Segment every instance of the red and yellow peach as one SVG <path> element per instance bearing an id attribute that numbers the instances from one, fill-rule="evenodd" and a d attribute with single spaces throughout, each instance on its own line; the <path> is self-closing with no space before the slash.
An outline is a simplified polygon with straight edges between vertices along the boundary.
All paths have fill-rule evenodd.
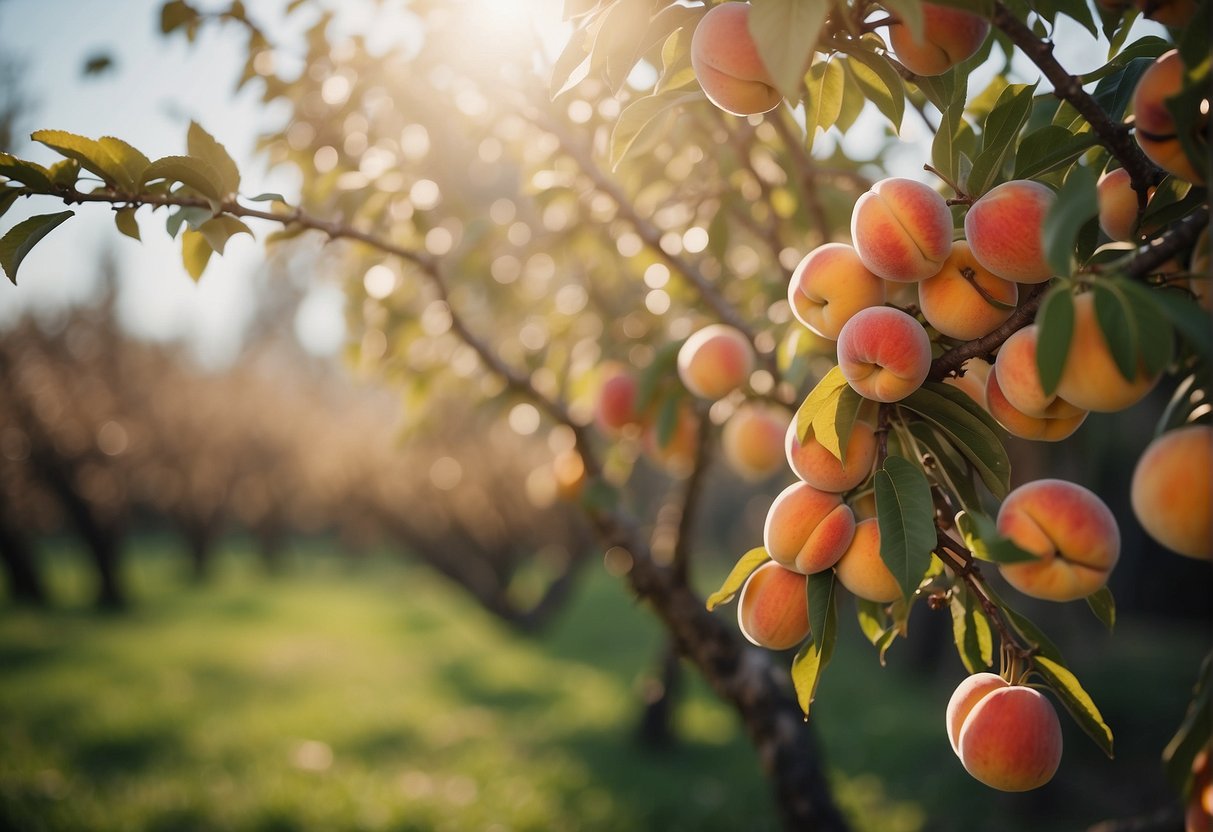
<path id="1" fill-rule="evenodd" d="M 1185 70 L 1178 50 L 1171 50 L 1161 56 L 1142 74 L 1134 91 L 1132 102 L 1136 138 L 1143 152 L 1163 169 L 1188 182 L 1203 184 L 1204 180 L 1185 152 L 1177 135 L 1177 124 L 1166 103 L 1167 99 L 1179 93 L 1182 89 Z"/>
<path id="2" fill-rule="evenodd" d="M 1078 408 L 1099 412 L 1113 412 L 1125 409 L 1141 400 L 1154 387 L 1159 375 L 1148 373 L 1143 365 L 1139 365 L 1133 380 L 1126 379 L 1118 367 L 1098 322 L 1093 292 L 1074 297 L 1074 326 L 1062 374 L 1056 390 L 1058 396 Z M 1149 337 L 1159 337 L 1157 333 Z"/>
<path id="3" fill-rule="evenodd" d="M 990 22 L 982 17 L 957 9 L 928 3 L 922 3 L 923 27 L 921 37 L 916 38 L 907 26 L 897 22 L 889 27 L 889 41 L 899 61 L 914 74 L 922 76 L 939 75 L 975 54 L 983 44 L 990 30 Z"/>
<path id="4" fill-rule="evenodd" d="M 985 268 L 973 257 L 968 244 L 964 240 L 953 243 L 951 252 L 938 273 L 919 283 L 919 304 L 923 315 L 929 324 L 945 336 L 962 340 L 973 340 L 989 333 L 1009 318 L 1018 301 L 1018 289 L 1016 284 L 998 277 Z"/>
<path id="5" fill-rule="evenodd" d="M 786 568 L 805 574 L 812 574 L 830 568 L 839 560 L 851 542 L 855 529 L 854 515 L 838 494 L 821 491 L 803 482 L 798 482 L 786 488 L 778 495 L 768 511 L 764 527 L 764 547 L 773 560 Z"/>
<path id="6" fill-rule="evenodd" d="M 953 227 L 951 213 L 942 196 L 925 184 L 905 178 L 888 178 L 875 183 L 869 191 L 860 196 L 853 209 L 851 224 L 853 245 L 864 265 L 877 276 L 894 282 L 915 282 L 923 280 L 937 273 L 951 252 Z"/>
<path id="7" fill-rule="evenodd" d="M 1131 486 L 1131 502 L 1135 516 L 1151 537 L 1174 552 L 1197 559 L 1213 560 L 1213 425 L 1191 425 L 1169 431 L 1151 442 L 1136 464 Z"/>
<path id="8" fill-rule="evenodd" d="M 842 328 L 838 342 L 838 357 L 840 370 L 852 388 L 866 399 L 882 402 L 900 401 L 922 386 L 929 372 L 932 358 L 929 337 L 919 322 L 901 310 L 883 306 L 865 309 L 855 314 Z"/>
<path id="9" fill-rule="evenodd" d="M 825 492 L 842 493 L 856 487 L 866 480 L 871 472 L 876 454 L 876 442 L 873 427 L 863 422 L 855 422 L 845 450 L 845 465 L 814 437 L 811 429 L 803 444 L 798 440 L 796 423 L 794 419 L 787 429 L 784 448 L 787 462 L 796 476 L 813 487 Z"/>
<path id="10" fill-rule="evenodd" d="M 789 301 L 794 317 L 815 333 L 831 340 L 836 340 L 842 327 L 856 312 L 869 307 L 883 305 L 886 295 L 885 282 L 866 268 L 853 247 L 839 243 L 827 243 L 816 248 L 803 258 L 794 271 L 789 284 Z"/>
<path id="11" fill-rule="evenodd" d="M 747 579 L 741 592 L 738 604 L 738 622 L 742 633 L 752 644 L 774 650 L 789 649 L 809 636 L 810 626 L 808 617 L 806 576 L 787 569 L 774 562 L 767 562 L 755 570 Z"/>
<path id="12" fill-rule="evenodd" d="M 755 358 L 753 347 L 743 333 L 735 328 L 724 324 L 711 324 L 693 333 L 680 348 L 677 359 L 678 375 L 687 390 L 697 397 L 713 400 L 721 398 L 745 384 L 754 368 Z"/>
<path id="13" fill-rule="evenodd" d="M 1043 247 L 1043 229 L 1046 216 L 1055 199 L 1055 193 L 1043 184 L 1029 180 L 1013 180 L 997 186 L 978 199 L 968 210 L 964 222 L 965 235 L 975 260 L 996 276 L 1019 283 L 1041 283 L 1050 279 L 1054 274 L 1045 257 Z"/>
<path id="14" fill-rule="evenodd" d="M 740 2 L 726 2 L 714 7 L 703 16 L 693 33 L 690 47 L 692 68 L 701 87 L 711 102 L 721 109 L 735 115 L 750 115 L 763 113 L 774 109 L 782 99 L 749 31 L 749 4 Z"/>
<path id="15" fill-rule="evenodd" d="M 747 402 L 741 405 L 725 423 L 721 438 L 724 456 L 730 468 L 744 479 L 754 481 L 764 479 L 782 468 L 784 457 L 784 435 L 792 415 L 784 408 L 768 404 Z"/>
<path id="16" fill-rule="evenodd" d="M 880 553 L 880 534 L 877 518 L 864 519 L 856 525 L 853 538 L 835 567 L 836 575 L 840 583 L 853 594 L 860 598 L 877 603 L 889 603 L 902 597 L 901 589 L 895 577 L 884 562 Z"/>

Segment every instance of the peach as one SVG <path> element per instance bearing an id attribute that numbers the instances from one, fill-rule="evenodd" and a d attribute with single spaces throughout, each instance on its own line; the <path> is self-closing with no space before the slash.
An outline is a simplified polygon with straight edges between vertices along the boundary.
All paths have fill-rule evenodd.
<path id="1" fill-rule="evenodd" d="M 1177 50 L 1171 50 L 1161 56 L 1142 74 L 1134 91 L 1132 101 L 1136 138 L 1143 152 L 1153 161 L 1165 170 L 1184 180 L 1197 184 L 1203 184 L 1204 180 L 1184 151 L 1176 134 L 1177 126 L 1165 100 L 1181 92 L 1185 72 L 1182 60 Z"/>
<path id="2" fill-rule="evenodd" d="M 986 269 L 973 257 L 968 243 L 962 240 L 953 243 L 951 252 L 938 273 L 918 284 L 920 309 L 927 322 L 942 334 L 948 337 L 968 341 L 988 334 L 1009 318 L 1018 301 L 1018 288 L 1016 284 L 996 276 Z"/>
<path id="3" fill-rule="evenodd" d="M 876 442 L 873 427 L 863 422 L 855 422 L 847 444 L 844 464 L 816 439 L 811 430 L 803 445 L 798 439 L 796 422 L 794 419 L 787 429 L 784 449 L 788 464 L 797 477 L 817 489 L 828 492 L 841 493 L 856 487 L 866 480 L 871 472 L 876 454 Z"/>
<path id="4" fill-rule="evenodd" d="M 1091 491 L 1077 484 L 1057 479 L 1042 479 L 1027 483 L 1013 490 L 1002 503 L 996 520 L 998 532 L 1026 551 L 1036 556 L 1036 560 L 1000 565 L 1000 571 L 1009 584 L 1026 595 L 1047 600 L 1067 601 L 1085 597 L 1104 586 L 1119 557 L 1120 535 L 1116 520 L 1105 503 Z"/>
<path id="5" fill-rule="evenodd" d="M 854 515 L 837 494 L 822 491 L 802 482 L 798 482 L 782 490 L 769 508 L 764 527 L 764 546 L 773 560 L 785 567 L 804 574 L 810 574 L 828 569 L 836 563 L 851 542 L 855 529 Z"/>
<path id="6" fill-rule="evenodd" d="M 595 422 L 604 433 L 614 435 L 633 425 L 639 424 L 642 418 L 636 408 L 637 384 L 636 379 L 620 365 L 612 364 L 604 368 L 603 377 L 598 389 L 594 412 Z"/>
<path id="7" fill-rule="evenodd" d="M 1056 394 L 1048 395 L 1044 393 L 1037 365 L 1036 347 L 1040 328 L 1034 324 L 1018 330 L 1009 337 L 1000 348 L 994 364 L 994 370 L 1001 393 L 1007 402 L 1018 411 L 1029 416 L 1052 419 L 1059 419 L 1085 414 L 1084 410 L 1068 402 Z"/>
<path id="8" fill-rule="evenodd" d="M 1064 406 L 1065 410 L 1055 409 L 1040 415 L 1030 415 L 1017 408 L 1004 396 L 996 369 L 988 375 L 986 390 L 986 407 L 991 416 L 1005 429 L 1014 436 L 1034 441 L 1059 441 L 1072 435 L 1085 420 L 1088 414 L 1057 398 L 1054 404 Z"/>
<path id="9" fill-rule="evenodd" d="M 1060 724 L 1055 709 L 1042 694 L 1030 687 L 1009 684 L 992 673 L 980 673 L 969 677 L 959 685 L 949 701 L 946 720 L 950 742 L 968 773 L 984 784 L 1003 791 L 1016 792 L 1031 790 L 1050 782 L 1060 763 L 1063 743 Z"/>
<path id="10" fill-rule="evenodd" d="M 983 359 L 974 357 L 965 361 L 961 368 L 963 374 L 956 376 L 950 376 L 944 379 L 944 383 L 961 390 L 984 409 L 987 407 L 986 394 L 986 382 L 992 368 L 990 364 Z"/>
<path id="11" fill-rule="evenodd" d="M 897 309 L 882 306 L 860 310 L 842 327 L 838 342 L 838 358 L 841 371 L 851 387 L 863 397 L 880 402 L 892 402 L 901 400 L 920 387 L 929 373 L 931 362 L 930 342 L 925 330 L 917 320 Z"/>
<path id="12" fill-rule="evenodd" d="M 1133 189 L 1129 172 L 1122 167 L 1103 173 L 1097 183 L 1098 221 L 1101 229 L 1112 240 L 1126 242 L 1134 240 L 1139 214 L 1137 192 Z M 1152 196 L 1154 189 L 1150 188 L 1147 196 Z"/>
<path id="13" fill-rule="evenodd" d="M 909 28 L 899 23 L 891 25 L 888 32 L 889 41 L 899 61 L 912 72 L 921 76 L 939 75 L 975 54 L 985 41 L 990 29 L 989 21 L 979 16 L 956 9 L 927 3 L 922 3 L 923 29 L 922 38 L 915 38 Z"/>
<path id="14" fill-rule="evenodd" d="M 905 178 L 888 178 L 877 182 L 856 201 L 851 218 L 851 233 L 854 246 L 863 264 L 877 276 L 894 282 L 915 282 L 923 280 L 937 273 L 951 252 L 953 223 L 950 211 L 942 196 L 925 184 Z"/>
<path id="15" fill-rule="evenodd" d="M 1190 24 L 1198 8 L 1198 0 L 1135 0 L 1137 6 L 1145 17 L 1168 27 L 1177 28 Z"/>
<path id="16" fill-rule="evenodd" d="M 1137 463 L 1131 483 L 1131 502 L 1135 516 L 1149 535 L 1156 541 L 1179 554 L 1198 559 L 1213 560 L 1213 425 L 1191 425 L 1169 431 L 1151 442 Z"/>
<path id="17" fill-rule="evenodd" d="M 890 603 L 902 597 L 901 589 L 895 577 L 885 564 L 880 554 L 880 534 L 877 518 L 864 519 L 856 525 L 853 539 L 836 565 L 836 576 L 844 587 L 859 598 L 878 603 Z"/>
<path id="18" fill-rule="evenodd" d="M 856 496 L 853 496 L 849 502 L 857 521 L 857 525 L 864 520 L 876 518 L 877 516 L 875 493 L 871 489 Z"/>
<path id="19" fill-rule="evenodd" d="M 690 47 L 692 68 L 700 85 L 710 101 L 724 111 L 741 116 L 760 114 L 774 109 L 782 99 L 749 31 L 748 21 L 750 8 L 747 3 L 727 2 L 714 7 L 703 16 L 693 33 Z"/>
<path id="20" fill-rule="evenodd" d="M 1148 374 L 1143 366 L 1139 366 L 1133 380 L 1126 380 L 1118 368 L 1098 323 L 1095 310 L 1093 293 L 1087 293 L 1074 298 L 1075 313 L 1074 329 L 1057 391 L 1059 396 L 1078 408 L 1100 412 L 1114 412 L 1130 407 L 1148 394 L 1158 380 L 1158 375 Z M 1159 337 L 1157 333 L 1149 333 L 1146 337 Z"/>
<path id="21" fill-rule="evenodd" d="M 968 210 L 964 222 L 965 235 L 973 255 L 981 265 L 998 277 L 1019 283 L 1043 283 L 1054 275 L 1046 260 L 1043 248 L 1043 229 L 1046 216 L 1055 199 L 1055 193 L 1045 185 L 1029 180 L 1013 180 L 997 186 L 978 199 Z"/>
<path id="22" fill-rule="evenodd" d="M 1213 832 L 1213 768 L 1210 763 L 1213 747 L 1207 746 L 1196 754 L 1192 766 L 1193 778 L 1187 801 L 1184 832 Z"/>
<path id="23" fill-rule="evenodd" d="M 693 406 L 685 400 L 679 404 L 674 431 L 663 447 L 658 440 L 658 432 L 656 423 L 647 425 L 642 436 L 642 446 L 647 455 L 658 467 L 675 476 L 682 476 L 689 473 L 694 463 L 700 430 L 699 419 Z"/>
<path id="24" fill-rule="evenodd" d="M 556 486 L 556 493 L 560 499 L 571 502 L 579 499 L 584 488 L 586 476 L 584 461 L 580 454 L 574 449 L 569 449 L 557 454 L 552 463 L 552 471 Z"/>
<path id="25" fill-rule="evenodd" d="M 835 341 L 843 324 L 861 309 L 884 304 L 886 293 L 884 281 L 866 268 L 853 247 L 840 243 L 827 243 L 816 248 L 803 258 L 794 271 L 789 284 L 789 301 L 795 318 L 818 335 Z"/>
<path id="26" fill-rule="evenodd" d="M 721 398 L 746 383 L 754 367 L 755 359 L 754 349 L 744 334 L 735 328 L 724 324 L 712 324 L 693 333 L 680 348 L 677 359 L 678 374 L 687 390 L 700 398 L 715 400 Z"/>
<path id="27" fill-rule="evenodd" d="M 761 403 L 745 403 L 738 408 L 725 424 L 722 433 L 722 444 L 724 456 L 731 469 L 745 479 L 755 481 L 763 479 L 781 469 L 784 460 L 783 437 L 792 416 L 785 408 Z"/>
<path id="28" fill-rule="evenodd" d="M 805 575 L 786 569 L 775 562 L 767 562 L 754 571 L 747 579 L 742 589 L 738 604 L 738 623 L 742 633 L 752 644 L 774 650 L 783 650 L 793 647 L 808 637 L 810 630 L 807 603 L 807 580 Z"/>

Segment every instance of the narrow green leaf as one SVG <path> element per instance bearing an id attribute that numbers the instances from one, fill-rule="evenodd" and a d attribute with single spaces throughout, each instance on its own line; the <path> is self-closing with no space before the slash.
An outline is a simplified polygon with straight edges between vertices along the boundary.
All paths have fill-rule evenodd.
<path id="1" fill-rule="evenodd" d="M 706 607 L 708 611 L 713 611 L 719 606 L 732 600 L 740 590 L 749 576 L 760 566 L 770 559 L 765 549 L 760 546 L 747 552 L 739 559 L 723 582 L 719 589 L 711 594 L 706 601 Z"/>
<path id="2" fill-rule="evenodd" d="M 1119 278 L 1113 278 L 1112 282 L 1126 299 L 1128 309 L 1134 321 L 1133 325 L 1139 336 L 1137 340 L 1138 358 L 1149 374 L 1160 374 L 1170 363 L 1174 352 L 1173 326 L 1158 301 L 1159 292 L 1148 288 L 1138 281 Z"/>
<path id="3" fill-rule="evenodd" d="M 644 128 L 657 118 L 673 109 L 706 98 L 701 91 L 688 92 L 680 90 L 676 90 L 638 99 L 626 107 L 620 114 L 612 131 L 610 143 L 610 157 L 612 169 L 616 168 L 635 146 Z"/>
<path id="4" fill-rule="evenodd" d="M 806 640 L 793 660 L 791 672 L 793 683 L 801 709 L 807 718 L 819 683 L 821 674 L 831 659 L 836 641 L 836 593 L 831 590 L 827 597 L 825 619 L 817 636 Z"/>
<path id="5" fill-rule="evenodd" d="M 993 658 L 993 639 L 989 620 L 985 613 L 975 601 L 971 593 L 960 584 L 953 591 L 949 604 L 953 627 L 953 636 L 958 655 L 967 671 L 971 674 L 981 672 L 991 666 Z"/>
<path id="6" fill-rule="evenodd" d="M 1155 300 L 1166 316 L 1183 338 L 1206 362 L 1213 363 L 1213 329 L 1209 325 L 1209 315 L 1189 296 L 1177 291 L 1163 289 L 1155 291 Z"/>
<path id="7" fill-rule="evenodd" d="M 1114 122 L 1119 123 L 1123 118 L 1142 75 L 1154 62 L 1153 58 L 1139 57 L 1129 61 L 1122 67 L 1102 78 L 1097 84 L 1092 94 L 1094 100 Z"/>
<path id="8" fill-rule="evenodd" d="M 122 234 L 138 241 L 141 240 L 140 232 L 138 224 L 135 218 L 135 207 L 126 207 L 115 212 L 114 216 L 116 227 Z"/>
<path id="9" fill-rule="evenodd" d="M 1050 659 L 1059 664 L 1064 664 L 1064 660 L 1060 651 L 1056 646 L 1035 624 L 1001 600 L 987 584 L 986 592 L 1003 612 L 1017 632 L 1032 646 L 1036 648 L 1040 655 Z"/>
<path id="10" fill-rule="evenodd" d="M 182 251 L 183 263 L 187 272 L 193 280 L 198 281 L 202 275 L 211 257 L 213 250 L 202 233 L 187 228 L 182 235 Z"/>
<path id="11" fill-rule="evenodd" d="M 678 29 L 669 34 L 662 48 L 662 71 L 654 90 L 654 94 L 691 87 L 697 82 L 690 58 L 690 43 L 691 35 L 689 29 Z"/>
<path id="12" fill-rule="evenodd" d="M 982 149 L 973 162 L 973 167 L 967 183 L 967 191 L 974 197 L 982 195 L 1000 179 L 1004 161 L 1017 143 L 1017 138 L 1031 111 L 1032 100 L 1036 85 L 1017 84 L 1008 86 L 999 97 L 985 122 L 982 135 Z"/>
<path id="13" fill-rule="evenodd" d="M 818 128 L 824 131 L 835 123 L 841 110 L 843 94 L 845 90 L 845 75 L 841 62 L 829 58 L 813 65 L 808 73 L 807 82 L 808 95 L 805 108 L 806 148 L 811 151 Z"/>
<path id="14" fill-rule="evenodd" d="M 800 85 L 830 7 L 830 0 L 765 0 L 751 6 L 748 22 L 749 30 L 758 48 L 761 59 L 771 74 L 777 90 L 793 104 L 800 99 Z"/>
<path id="15" fill-rule="evenodd" d="M 982 512 L 976 511 L 971 513 L 967 511 L 957 515 L 957 525 L 965 544 L 979 559 L 994 563 L 1005 564 L 1038 561 L 1038 557 L 999 533 L 993 520 Z"/>
<path id="16" fill-rule="evenodd" d="M 71 210 L 53 214 L 32 216 L 12 228 L 0 239 L 0 266 L 15 286 L 18 270 L 23 260 L 39 241 L 70 217 L 75 216 Z"/>
<path id="17" fill-rule="evenodd" d="M 581 26 L 570 35 L 569 40 L 553 65 L 549 87 L 550 97 L 553 101 L 563 93 L 577 84 L 584 77 L 585 72 L 574 75 L 577 70 L 585 65 L 591 49 L 593 38 L 588 28 Z"/>
<path id="18" fill-rule="evenodd" d="M 873 645 L 877 645 L 888 628 L 888 616 L 883 605 L 872 601 L 857 598 L 857 617 L 860 628 L 864 635 Z"/>
<path id="19" fill-rule="evenodd" d="M 1089 130 L 1076 134 L 1061 125 L 1048 124 L 1025 136 L 1016 153 L 1013 175 L 1015 179 L 1034 179 L 1067 166 L 1098 142 L 1097 137 Z"/>
<path id="20" fill-rule="evenodd" d="M 21 190 L 17 188 L 12 188 L 0 187 L 0 217 L 3 216 L 21 194 Z"/>
<path id="21" fill-rule="evenodd" d="M 288 204 L 285 197 L 278 193 L 270 192 L 265 192 L 248 198 L 249 201 L 254 202 L 279 202 L 284 204 Z"/>
<path id="22" fill-rule="evenodd" d="M 913 463 L 896 456 L 890 456 L 875 474 L 875 487 L 880 540 L 880 554 L 883 561 L 896 578 L 905 598 L 910 598 L 918 587 L 931 562 L 931 554 L 936 544 L 934 512 L 929 483 L 921 469 Z"/>
<path id="23" fill-rule="evenodd" d="M 200 159 L 186 156 L 168 156 L 157 160 L 148 167 L 144 175 L 145 183 L 161 179 L 172 182 L 179 182 L 189 187 L 211 201 L 220 202 L 222 183 L 221 177 L 210 164 Z"/>
<path id="24" fill-rule="evenodd" d="M 836 601 L 836 582 L 834 569 L 827 569 L 807 576 L 806 594 L 810 624 L 810 636 L 818 648 L 823 650 L 832 649 L 833 636 L 829 631 L 833 611 Z"/>
<path id="25" fill-rule="evenodd" d="M 857 49 L 849 53 L 852 60 L 846 65 L 868 100 L 872 101 L 881 112 L 889 121 L 895 133 L 899 133 L 904 115 L 906 90 L 901 78 L 886 58 L 861 49 Z"/>
<path id="26" fill-rule="evenodd" d="M 1035 669 L 1058 696 L 1062 703 L 1082 729 L 1094 740 L 1097 745 L 1109 758 L 1113 757 L 1113 736 L 1094 702 L 1071 671 L 1062 664 L 1044 656 L 1034 656 L 1033 661 Z"/>
<path id="27" fill-rule="evenodd" d="M 1062 284 L 1054 287 L 1045 296 L 1037 313 L 1035 322 L 1038 327 L 1036 362 L 1041 385 L 1045 395 L 1051 395 L 1055 392 L 1065 365 L 1074 328 L 1074 301 L 1069 285 Z"/>
<path id="28" fill-rule="evenodd" d="M 955 448 L 967 458 L 996 499 L 1002 499 L 1010 490 L 1010 461 L 1000 439 L 998 426 L 986 412 L 963 392 L 943 383 L 929 382 L 898 404 L 919 414 L 936 426 Z"/>
<path id="29" fill-rule="evenodd" d="M 1085 85 L 1099 80 L 1122 68 L 1129 62 L 1136 58 L 1143 57 L 1155 59 L 1173 47 L 1171 43 L 1163 38 L 1151 34 L 1137 39 L 1122 51 L 1099 68 L 1080 76 L 1081 83 Z"/>
<path id="30" fill-rule="evenodd" d="M 944 438 L 932 424 L 925 421 L 914 421 L 909 426 L 909 430 L 920 451 L 924 451 L 930 455 L 930 466 L 929 474 L 958 500 L 962 508 L 968 511 L 980 511 L 981 501 L 972 480 L 971 469 L 964 456 Z"/>
<path id="31" fill-rule="evenodd" d="M 837 399 L 841 394 L 841 389 L 849 386 L 839 367 L 835 366 L 822 378 L 801 404 L 797 412 L 797 436 L 802 443 L 806 441 L 814 421 L 819 411 Z"/>
<path id="32" fill-rule="evenodd" d="M 1193 775 L 1193 762 L 1201 749 L 1208 747 L 1213 731 L 1213 652 L 1206 655 L 1202 662 L 1184 720 L 1164 750 L 1162 755 L 1168 779 L 1179 794 L 1188 794 Z"/>
<path id="33" fill-rule="evenodd" d="M 1085 598 L 1086 602 L 1096 616 L 1110 632 L 1114 630 L 1116 619 L 1116 610 L 1115 601 L 1110 589 L 1105 586 Z"/>
<path id="34" fill-rule="evenodd" d="M 1109 281 L 1101 281 L 1093 285 L 1096 320 L 1119 371 L 1126 380 L 1131 380 L 1136 376 L 1138 362 L 1137 357 L 1140 334 L 1125 295 Z"/>
<path id="35" fill-rule="evenodd" d="M 1080 230 L 1085 223 L 1097 215 L 1096 175 L 1093 169 L 1084 165 L 1074 165 L 1049 209 L 1044 224 L 1042 241 L 1047 261 L 1056 275 L 1067 275 L 1071 274 L 1071 263 Z"/>

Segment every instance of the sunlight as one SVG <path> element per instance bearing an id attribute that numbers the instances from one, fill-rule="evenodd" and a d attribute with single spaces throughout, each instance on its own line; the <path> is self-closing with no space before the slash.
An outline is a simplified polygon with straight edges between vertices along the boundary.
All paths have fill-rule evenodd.
<path id="1" fill-rule="evenodd" d="M 487 62 L 513 61 L 534 55 L 537 48 L 549 64 L 559 52 L 567 38 L 568 26 L 562 19 L 560 0 L 461 0 L 453 5 L 451 11 L 459 20 L 465 31 L 467 53 L 462 57 L 478 63 Z"/>

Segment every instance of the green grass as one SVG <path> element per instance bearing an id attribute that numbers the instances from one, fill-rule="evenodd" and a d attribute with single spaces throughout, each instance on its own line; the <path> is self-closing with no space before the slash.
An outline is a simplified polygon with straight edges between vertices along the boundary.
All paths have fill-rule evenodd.
<path id="1" fill-rule="evenodd" d="M 570 607 L 539 638 L 516 635 L 426 570 L 375 557 L 357 566 L 316 553 L 298 559 L 288 575 L 272 580 L 259 576 L 246 552 L 226 552 L 215 581 L 204 589 L 186 585 L 181 560 L 166 544 L 145 541 L 128 570 L 137 604 L 130 613 L 103 616 L 88 609 L 88 584 L 70 550 L 51 553 L 55 610 L 39 613 L 0 604 L 0 830 L 453 830 L 771 830 L 777 827 L 758 764 L 733 715 L 692 678 L 678 713 L 679 747 L 665 752 L 644 751 L 632 740 L 639 709 L 639 682 L 661 650 L 662 634 L 650 614 L 631 600 L 618 582 L 598 573 L 587 576 Z M 814 708 L 839 797 L 861 831 L 1074 829 L 1109 815 L 1107 793 L 1114 808 L 1166 798 L 1156 753 L 1178 720 L 1204 638 L 1189 631 L 1123 627 L 1114 643 L 1101 639 L 1074 664 L 1118 731 L 1123 755 L 1110 764 L 1067 723 L 1067 755 L 1057 782 L 1027 797 L 995 794 L 969 779 L 949 751 L 942 727 L 942 709 L 961 672 L 953 654 L 943 655 L 943 674 L 914 673 L 908 660 L 914 644 L 897 644 L 889 668 L 881 669 L 842 604 L 842 637 Z M 1139 677 L 1152 679 L 1145 709 Z"/>

